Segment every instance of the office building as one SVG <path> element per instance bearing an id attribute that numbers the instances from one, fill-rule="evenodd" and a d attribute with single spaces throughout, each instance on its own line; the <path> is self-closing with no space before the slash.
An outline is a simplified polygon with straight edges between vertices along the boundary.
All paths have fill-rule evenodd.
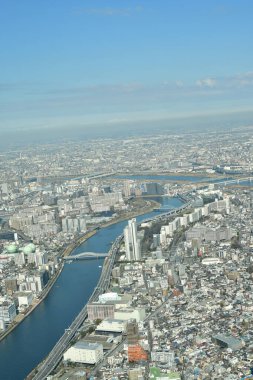
<path id="1" fill-rule="evenodd" d="M 149 182 L 145 184 L 146 192 L 149 195 L 163 195 L 164 193 L 164 189 L 162 185 L 158 183 L 154 182 Z"/>
<path id="2" fill-rule="evenodd" d="M 3 299 L 4 300 L 0 301 L 0 320 L 3 320 L 6 324 L 11 323 L 16 316 L 16 308 L 14 302 L 9 300 Z"/>
<path id="3" fill-rule="evenodd" d="M 62 220 L 62 231 L 66 233 L 78 233 L 85 232 L 87 228 L 86 227 L 86 219 L 82 217 L 73 218 L 67 217 Z"/>
<path id="4" fill-rule="evenodd" d="M 127 326 L 126 333 L 127 331 L 127 339 L 128 345 L 135 345 L 138 343 L 139 339 L 139 332 L 138 325 L 136 321 L 136 319 L 132 319 L 128 321 Z"/>
<path id="5" fill-rule="evenodd" d="M 11 294 L 12 294 L 18 290 L 17 279 L 15 278 L 6 278 L 5 281 L 5 289 L 6 293 Z"/>
<path id="6" fill-rule="evenodd" d="M 124 230 L 124 235 L 126 251 L 126 259 L 129 261 L 133 261 L 140 260 L 141 258 L 140 245 L 139 241 L 137 237 L 137 227 L 136 220 L 135 218 L 129 221 L 128 220 L 128 225 Z"/>

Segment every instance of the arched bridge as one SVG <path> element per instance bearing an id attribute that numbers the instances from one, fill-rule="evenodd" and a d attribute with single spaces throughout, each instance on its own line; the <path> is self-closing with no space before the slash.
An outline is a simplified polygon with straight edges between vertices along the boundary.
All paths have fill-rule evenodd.
<path id="1" fill-rule="evenodd" d="M 82 252 L 84 253 L 79 253 L 81 254 L 67 256 L 63 258 L 66 261 L 79 260 L 92 259 L 103 258 L 107 257 L 108 254 L 106 253 L 102 253 L 86 252 Z"/>

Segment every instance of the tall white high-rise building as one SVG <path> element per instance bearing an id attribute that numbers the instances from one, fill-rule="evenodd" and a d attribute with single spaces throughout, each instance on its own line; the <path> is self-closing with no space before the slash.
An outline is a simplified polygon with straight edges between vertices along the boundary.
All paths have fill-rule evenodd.
<path id="1" fill-rule="evenodd" d="M 67 217 L 62 220 L 62 228 L 63 232 L 68 233 L 78 233 L 85 232 L 86 230 L 86 219 L 82 217 L 73 218 Z"/>
<path id="2" fill-rule="evenodd" d="M 137 227 L 136 220 L 135 218 L 133 219 L 128 221 L 128 225 L 124 230 L 124 236 L 126 251 L 126 258 L 129 262 L 130 261 L 140 260 L 141 258 L 140 246 L 139 241 L 137 237 Z"/>

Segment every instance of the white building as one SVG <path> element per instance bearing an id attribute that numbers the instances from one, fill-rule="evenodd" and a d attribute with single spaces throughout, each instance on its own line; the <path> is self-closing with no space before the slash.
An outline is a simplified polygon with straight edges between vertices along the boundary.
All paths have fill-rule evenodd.
<path id="1" fill-rule="evenodd" d="M 129 308 L 123 308 L 125 309 L 120 309 L 114 312 L 114 318 L 117 319 L 126 321 L 130 319 L 134 319 L 138 322 L 143 321 L 145 318 L 146 317 L 145 308 L 135 308 L 137 309 Z"/>
<path id="2" fill-rule="evenodd" d="M 115 292 L 107 292 L 109 293 L 105 293 L 99 296 L 99 302 L 104 303 L 110 301 L 117 301 L 121 300 L 121 297 Z"/>
<path id="3" fill-rule="evenodd" d="M 128 221 L 128 225 L 124 230 L 124 236 L 126 251 L 126 258 L 128 261 L 132 261 L 139 260 L 141 259 L 140 244 L 140 243 L 137 237 L 137 227 L 136 220 L 135 218 L 133 219 Z"/>
<path id="4" fill-rule="evenodd" d="M 120 320 L 116 319 L 112 319 L 106 318 L 108 319 L 104 319 L 97 327 L 96 331 L 112 332 L 119 333 L 125 332 L 127 323 L 127 321 Z"/>
<path id="5" fill-rule="evenodd" d="M 14 259 L 14 261 L 16 265 L 21 266 L 25 264 L 25 254 L 22 252 L 18 252 L 20 253 L 15 254 Z"/>
<path id="6" fill-rule="evenodd" d="M 5 323 L 1 318 L 0 321 L 0 330 L 1 330 L 5 331 L 6 327 Z"/>
<path id="7" fill-rule="evenodd" d="M 80 341 L 66 351 L 63 356 L 64 361 L 69 361 L 77 363 L 95 364 L 102 360 L 103 356 L 103 348 L 102 344 L 94 343 L 88 343 L 81 341 Z"/>
<path id="8" fill-rule="evenodd" d="M 206 257 L 208 258 L 204 258 L 202 261 L 202 264 L 205 265 L 213 265 L 222 264 L 223 262 L 220 258 L 212 257 Z"/>
<path id="9" fill-rule="evenodd" d="M 11 323 L 16 316 L 16 308 L 14 302 L 9 300 L 5 299 L 2 298 L 0 301 L 0 320 L 2 320 L 6 323 Z"/>
<path id="10" fill-rule="evenodd" d="M 174 352 L 156 351 L 152 351 L 151 354 L 151 360 L 156 362 L 167 363 L 168 366 L 173 366 L 174 362 Z"/>
<path id="11" fill-rule="evenodd" d="M 18 298 L 19 307 L 23 306 L 27 306 L 31 305 L 33 298 L 33 293 L 28 291 L 26 292 L 15 293 Z"/>

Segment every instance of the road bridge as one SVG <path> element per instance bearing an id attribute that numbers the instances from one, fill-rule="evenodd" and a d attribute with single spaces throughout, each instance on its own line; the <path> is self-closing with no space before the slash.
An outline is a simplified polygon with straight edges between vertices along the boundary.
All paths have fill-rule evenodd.
<path id="1" fill-rule="evenodd" d="M 153 209 L 153 211 L 158 211 L 156 212 L 164 211 L 164 212 L 168 211 L 168 212 L 172 210 L 171 207 L 166 206 L 162 206 L 162 207 L 159 208 L 159 207 Z"/>
<path id="2" fill-rule="evenodd" d="M 87 304 L 86 304 L 68 328 L 42 363 L 28 375 L 27 379 L 40 380 L 44 380 L 52 371 L 60 361 L 64 353 L 69 346 L 76 333 L 80 327 L 87 318 L 88 315 L 87 310 Z M 98 300 L 99 295 L 107 291 L 109 287 L 111 274 L 117 253 L 119 252 L 120 246 L 125 235 L 121 234 L 115 240 L 108 254 L 108 260 L 106 260 L 103 266 L 101 275 L 97 285 L 92 294 L 88 302 L 93 302 Z M 154 218 L 145 219 L 145 221 L 159 221 L 167 218 L 172 215 L 176 215 L 186 208 L 190 206 L 191 202 L 187 202 L 182 206 L 176 209 L 160 215 Z M 158 314 L 165 303 L 164 303 L 144 320 L 145 322 L 150 320 L 152 317 Z M 106 357 L 122 349 L 125 339 L 112 351 L 105 355 Z M 74 256 L 69 256 L 70 261 Z M 140 225 L 143 221 L 137 225 Z M 97 369 L 97 365 L 94 369 Z"/>
<path id="3" fill-rule="evenodd" d="M 86 304 L 56 344 L 52 350 L 46 358 L 32 373 L 28 375 L 27 379 L 40 380 L 44 380 L 48 376 L 61 360 L 63 354 L 69 346 L 70 343 L 78 330 L 88 315 L 87 310 L 87 306 Z M 93 302 L 98 300 L 99 295 L 107 291 L 110 281 L 110 277 L 115 260 L 116 254 L 118 253 L 121 242 L 123 239 L 123 234 L 116 239 L 111 248 L 108 254 L 108 259 L 104 264 L 100 278 L 96 288 L 94 290 L 88 302 Z"/>
<path id="4" fill-rule="evenodd" d="M 253 184 L 253 177 L 243 177 L 239 178 L 236 178 L 222 181 L 216 182 L 210 182 L 210 184 L 213 184 L 215 186 L 227 186 L 235 184 L 241 184 L 249 182 Z"/>
<path id="5" fill-rule="evenodd" d="M 67 261 L 78 260 L 97 259 L 100 258 L 104 258 L 108 256 L 108 254 L 106 253 L 100 253 L 88 252 L 85 252 L 81 253 L 74 255 L 67 256 L 63 257 L 63 260 Z"/>

